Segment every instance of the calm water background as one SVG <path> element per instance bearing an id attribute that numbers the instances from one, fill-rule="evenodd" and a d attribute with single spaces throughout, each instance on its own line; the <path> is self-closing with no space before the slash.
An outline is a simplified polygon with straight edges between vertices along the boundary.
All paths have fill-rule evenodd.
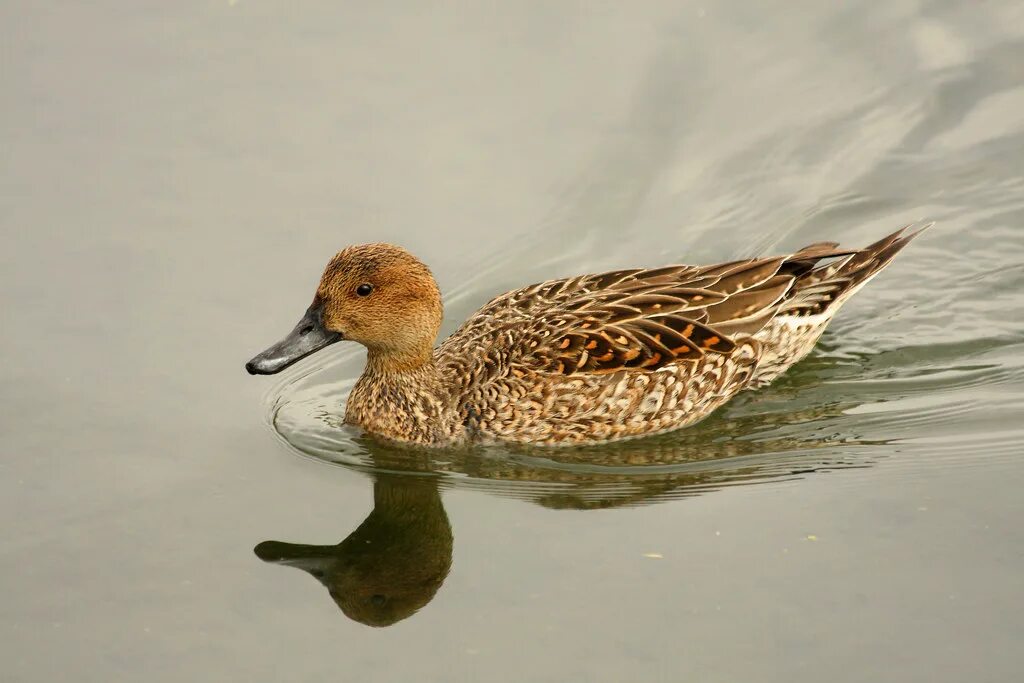
<path id="1" fill-rule="evenodd" d="M 1012 681 L 1024 667 L 1024 81 L 1024 4 L 1019 2 L 761 3 L 512 3 L 438 7 L 213 2 L 6 2 L 0 5 L 0 227 L 0 317 L 0 514 L 5 521 L 0 556 L 0 654 L 4 680 L 737 681 Z M 277 380 L 249 378 L 241 364 L 295 323 L 328 257 L 347 243 L 384 239 L 405 245 L 431 264 L 447 297 L 446 332 L 493 294 L 540 279 L 622 266 L 708 261 L 792 249 L 825 238 L 859 246 L 919 218 L 939 222 L 847 306 L 814 355 L 771 389 L 744 397 L 703 425 L 669 438 L 567 455 L 493 451 L 425 457 L 390 451 L 337 427 L 343 395 L 362 366 L 358 349 L 338 347 Z M 332 581 L 342 612 L 323 585 L 283 560 Z"/>

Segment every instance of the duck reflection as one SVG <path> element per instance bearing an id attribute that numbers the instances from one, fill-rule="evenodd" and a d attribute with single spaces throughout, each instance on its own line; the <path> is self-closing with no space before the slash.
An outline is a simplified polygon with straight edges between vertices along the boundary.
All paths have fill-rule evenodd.
<path id="1" fill-rule="evenodd" d="M 303 569 L 322 583 L 343 613 L 351 619 L 372 626 L 388 626 L 409 617 L 430 602 L 448 575 L 452 561 L 453 537 L 451 527 L 440 498 L 436 477 L 377 474 L 374 483 L 374 509 L 364 521 L 339 544 L 322 546 L 266 541 L 256 546 L 254 553 L 264 561 Z"/>

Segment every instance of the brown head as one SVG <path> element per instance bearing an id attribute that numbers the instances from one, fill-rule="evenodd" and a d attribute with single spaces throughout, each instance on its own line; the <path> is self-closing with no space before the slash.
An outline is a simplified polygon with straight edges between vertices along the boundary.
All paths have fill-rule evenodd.
<path id="1" fill-rule="evenodd" d="M 366 346 L 373 358 L 395 369 L 416 367 L 429 359 L 442 319 L 442 306 L 439 290 L 429 269 L 414 256 L 400 247 L 379 243 L 351 246 L 338 253 L 328 264 L 319 283 L 313 302 L 297 325 L 287 337 L 249 361 L 245 368 L 252 374 L 273 374 L 322 348 L 341 340 L 355 341 Z"/>

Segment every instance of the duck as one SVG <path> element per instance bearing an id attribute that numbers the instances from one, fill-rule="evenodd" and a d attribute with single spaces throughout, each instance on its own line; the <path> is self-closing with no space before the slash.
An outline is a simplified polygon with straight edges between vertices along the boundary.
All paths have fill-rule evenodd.
<path id="1" fill-rule="evenodd" d="M 816 242 L 790 254 L 742 259 L 702 266 L 684 265 L 623 269 L 545 281 L 502 294 L 487 303 L 435 348 L 443 317 L 442 294 L 429 268 L 406 249 L 386 243 L 352 245 L 337 253 L 326 266 L 311 303 L 291 333 L 246 363 L 249 374 L 274 374 L 335 343 L 351 340 L 366 347 L 366 365 L 345 403 L 345 422 L 384 440 L 412 446 L 456 446 L 486 444 L 545 446 L 589 446 L 669 432 L 697 424 L 740 392 L 766 386 L 810 352 L 837 311 L 931 223 L 911 232 L 908 225 L 861 249 L 844 249 L 836 242 Z"/>

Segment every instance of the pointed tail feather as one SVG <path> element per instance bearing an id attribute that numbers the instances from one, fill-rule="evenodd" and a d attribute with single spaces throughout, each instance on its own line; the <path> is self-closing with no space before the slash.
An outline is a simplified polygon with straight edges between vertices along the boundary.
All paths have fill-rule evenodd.
<path id="1" fill-rule="evenodd" d="M 820 243 L 808 246 L 797 252 L 784 264 L 784 268 L 797 277 L 791 296 L 778 311 L 782 315 L 813 315 L 836 309 L 847 299 L 889 264 L 896 255 L 915 238 L 934 224 L 930 223 L 915 231 L 907 233 L 908 225 L 860 250 L 841 250 L 833 243 Z M 818 265 L 824 259 L 830 259 L 827 263 Z"/>

